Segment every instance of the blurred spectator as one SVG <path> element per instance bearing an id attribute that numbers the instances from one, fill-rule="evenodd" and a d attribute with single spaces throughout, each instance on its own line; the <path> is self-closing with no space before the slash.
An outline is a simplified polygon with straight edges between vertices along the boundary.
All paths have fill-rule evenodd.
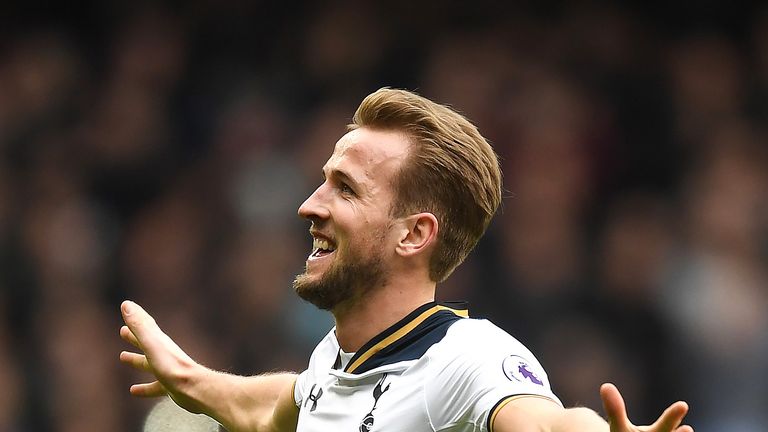
<path id="1" fill-rule="evenodd" d="M 690 175 L 685 196 L 685 240 L 670 271 L 666 289 L 661 297 L 663 308 L 678 334 L 680 353 L 689 366 L 680 369 L 680 376 L 690 388 L 692 401 L 702 408 L 696 416 L 701 419 L 703 431 L 731 430 L 746 431 L 757 430 L 767 421 L 763 403 L 768 399 L 768 382 L 765 378 L 768 364 L 768 303 L 768 275 L 765 270 L 765 228 L 768 193 L 764 187 L 768 182 L 768 167 L 764 139 L 740 122 L 720 125 L 706 142 L 702 157 Z M 723 393 L 733 395 L 723 400 Z"/>
<path id="2" fill-rule="evenodd" d="M 22 405 L 25 400 L 25 393 L 22 381 L 22 370 L 20 369 L 19 360 L 15 354 L 13 339 L 9 335 L 9 330 L 6 322 L 0 322 L 0 385 L 4 390 L 0 396 L 0 427 L 2 430 L 13 431 L 21 428 L 22 410 Z M 1 296 L 0 298 L 0 311 L 3 317 L 7 315 L 7 304 Z"/>

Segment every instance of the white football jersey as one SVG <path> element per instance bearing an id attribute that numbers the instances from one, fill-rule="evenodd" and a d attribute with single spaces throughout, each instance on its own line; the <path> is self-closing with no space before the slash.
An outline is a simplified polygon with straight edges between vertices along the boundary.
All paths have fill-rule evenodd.
<path id="1" fill-rule="evenodd" d="M 293 396 L 299 409 L 297 432 L 365 432 L 488 431 L 495 415 L 504 404 L 516 396 L 527 395 L 547 398 L 561 405 L 560 401 L 552 392 L 545 372 L 529 350 L 514 338 L 487 320 L 468 319 L 466 310 L 451 304 L 428 303 L 419 308 L 363 346 L 342 369 L 340 348 L 333 329 L 317 346 L 310 359 L 308 369 L 299 375 Z"/>

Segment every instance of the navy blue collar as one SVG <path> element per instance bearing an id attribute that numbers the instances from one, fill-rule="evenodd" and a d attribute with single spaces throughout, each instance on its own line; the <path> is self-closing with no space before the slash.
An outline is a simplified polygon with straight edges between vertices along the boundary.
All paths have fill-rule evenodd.
<path id="1" fill-rule="evenodd" d="M 377 335 L 360 348 L 345 367 L 344 372 L 355 374 L 359 374 L 387 364 L 420 358 L 430 347 L 442 339 L 451 325 L 460 319 L 468 317 L 467 302 L 445 302 L 441 303 L 431 302 L 421 306 L 396 323 Z M 337 356 L 335 368 L 340 367 L 340 356 Z"/>

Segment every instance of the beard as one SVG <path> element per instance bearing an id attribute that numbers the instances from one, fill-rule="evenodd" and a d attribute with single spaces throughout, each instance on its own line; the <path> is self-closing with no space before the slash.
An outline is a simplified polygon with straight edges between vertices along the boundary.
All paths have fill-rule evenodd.
<path id="1" fill-rule="evenodd" d="M 293 286 L 299 297 L 321 309 L 331 311 L 340 305 L 352 303 L 386 281 L 386 272 L 382 263 L 383 254 L 381 250 L 377 250 L 366 258 L 356 253 L 348 253 L 345 258 L 339 254 L 326 271 L 316 280 L 311 280 L 306 272 L 296 276 Z"/>

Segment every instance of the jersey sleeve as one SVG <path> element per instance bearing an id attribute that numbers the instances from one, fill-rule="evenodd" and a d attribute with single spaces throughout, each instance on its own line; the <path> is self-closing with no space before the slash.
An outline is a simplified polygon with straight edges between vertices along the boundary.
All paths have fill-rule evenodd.
<path id="1" fill-rule="evenodd" d="M 294 401 L 297 407 L 301 407 L 304 399 L 304 395 L 306 394 L 306 384 L 308 380 L 307 377 L 309 372 L 310 371 L 306 370 L 300 373 L 295 382 L 294 387 Z"/>
<path id="2" fill-rule="evenodd" d="M 294 401 L 299 408 L 311 390 L 310 382 L 315 382 L 318 375 L 322 369 L 321 365 L 327 365 L 326 368 L 332 365 L 339 349 L 335 337 L 335 328 L 334 326 L 316 347 L 310 357 L 307 369 L 300 373 L 294 385 Z"/>
<path id="3" fill-rule="evenodd" d="M 547 376 L 539 362 L 527 348 L 510 335 L 487 322 L 479 322 L 468 325 L 451 336 L 451 341 L 444 346 L 435 358 L 432 367 L 432 378 L 425 383 L 425 394 L 427 409 L 434 429 L 439 431 L 457 425 L 475 425 L 470 430 L 487 431 L 493 416 L 512 396 L 533 396 L 547 398 L 562 406 L 559 400 L 551 390 Z"/>

